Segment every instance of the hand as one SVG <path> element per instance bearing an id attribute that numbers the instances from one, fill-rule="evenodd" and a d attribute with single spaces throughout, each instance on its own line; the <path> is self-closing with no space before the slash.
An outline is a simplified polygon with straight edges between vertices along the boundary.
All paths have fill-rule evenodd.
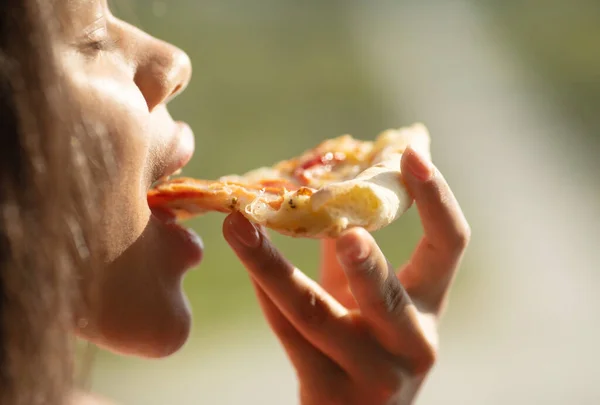
<path id="1" fill-rule="evenodd" d="M 455 198 L 444 179 L 432 164 L 414 150 L 409 149 L 403 154 L 402 165 L 403 177 L 415 200 L 424 227 L 424 235 L 408 263 L 396 273 L 368 232 L 359 228 L 348 230 L 337 239 L 323 241 L 322 285 L 317 284 L 285 259 L 270 242 L 263 230 L 257 229 L 240 214 L 232 214 L 225 221 L 223 230 L 225 237 L 249 272 L 263 310 L 270 325 L 282 343 L 297 372 L 299 380 L 301 404 L 306 405 L 353 404 L 360 405 L 411 404 L 420 386 L 436 359 L 438 345 L 437 324 L 444 307 L 449 289 L 470 237 L 470 229 Z"/>

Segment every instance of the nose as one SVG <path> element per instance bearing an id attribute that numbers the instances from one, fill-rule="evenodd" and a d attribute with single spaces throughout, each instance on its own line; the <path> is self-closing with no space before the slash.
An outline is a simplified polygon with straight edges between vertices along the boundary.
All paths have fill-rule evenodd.
<path id="1" fill-rule="evenodd" d="M 141 91 L 146 101 L 150 112 L 159 105 L 167 103 L 184 89 L 190 81 L 192 68 L 189 56 L 182 50 L 172 45 L 153 38 L 146 48 L 142 50 L 141 55 L 138 59 L 138 63 L 134 78 L 135 83 Z"/>

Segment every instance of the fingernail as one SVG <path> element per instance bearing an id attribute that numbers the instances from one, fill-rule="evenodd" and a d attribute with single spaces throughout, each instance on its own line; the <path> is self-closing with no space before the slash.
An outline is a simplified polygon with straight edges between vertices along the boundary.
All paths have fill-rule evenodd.
<path id="1" fill-rule="evenodd" d="M 232 227 L 233 234 L 239 243 L 249 248 L 255 248 L 259 246 L 260 242 L 260 236 L 255 226 L 246 219 L 240 215 L 241 216 L 230 219 Z"/>
<path id="2" fill-rule="evenodd" d="M 409 157 L 408 164 L 408 168 L 411 174 L 418 180 L 423 181 L 427 181 L 431 177 L 433 170 L 431 162 L 423 153 L 416 149 L 409 147 L 407 150 Z"/>
<path id="3" fill-rule="evenodd" d="M 359 237 L 354 234 L 350 234 L 342 237 L 339 244 L 339 250 L 341 258 L 343 261 L 349 264 L 355 264 L 360 263 L 364 261 L 368 258 L 370 251 L 368 243 Z"/>

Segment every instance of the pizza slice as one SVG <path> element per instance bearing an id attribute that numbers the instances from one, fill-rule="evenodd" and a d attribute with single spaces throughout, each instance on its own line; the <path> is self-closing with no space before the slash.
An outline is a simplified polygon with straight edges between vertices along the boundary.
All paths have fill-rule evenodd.
<path id="1" fill-rule="evenodd" d="M 289 236 L 312 238 L 326 238 L 335 237 L 349 227 L 363 227 L 369 231 L 374 231 L 389 225 L 409 208 L 412 201 L 401 178 L 400 161 L 402 154 L 408 145 L 429 155 L 430 138 L 427 129 L 421 124 L 415 124 L 409 127 L 384 131 L 373 141 L 364 141 L 345 135 L 327 140 L 296 158 L 281 161 L 270 167 L 262 167 L 240 175 L 228 175 L 215 180 L 203 180 L 184 177 L 167 179 L 153 187 L 148 194 L 149 207 L 169 210 L 180 220 L 213 211 L 226 213 L 238 211 L 251 221 Z"/>

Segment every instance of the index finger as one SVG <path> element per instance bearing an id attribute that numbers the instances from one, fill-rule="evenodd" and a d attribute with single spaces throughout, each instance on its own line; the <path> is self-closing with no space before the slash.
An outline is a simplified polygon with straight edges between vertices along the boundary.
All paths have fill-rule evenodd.
<path id="1" fill-rule="evenodd" d="M 359 333 L 353 315 L 315 282 L 286 260 L 261 232 L 239 213 L 233 213 L 226 218 L 223 225 L 224 236 L 253 278 L 273 303 L 306 340 L 351 374 L 363 376 L 376 375 L 374 368 L 381 359 L 379 347 L 372 342 L 369 337 Z"/>
<path id="2" fill-rule="evenodd" d="M 405 181 L 413 196 L 422 221 L 424 235 L 408 264 L 399 275 L 401 281 L 413 299 L 424 305 L 433 312 L 437 313 L 441 312 L 448 291 L 462 257 L 470 239 L 470 228 L 459 204 L 445 179 L 427 158 L 415 150 L 409 148 L 402 156 L 402 171 Z"/>

